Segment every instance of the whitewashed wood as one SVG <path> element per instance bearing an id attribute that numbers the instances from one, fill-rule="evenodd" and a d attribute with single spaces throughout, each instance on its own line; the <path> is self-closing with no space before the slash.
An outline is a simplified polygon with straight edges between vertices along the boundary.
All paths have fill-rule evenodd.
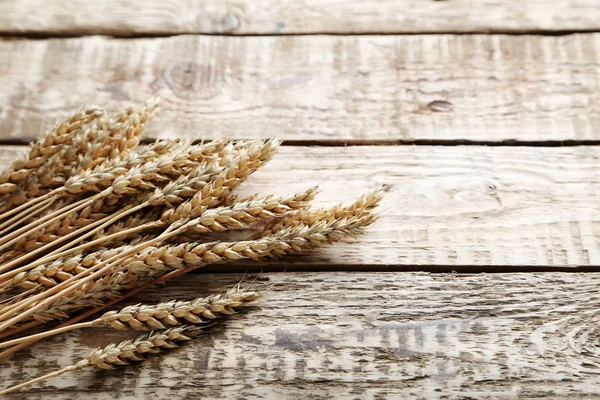
<path id="1" fill-rule="evenodd" d="M 42 0 L 0 1 L 0 31 L 6 33 L 34 33 L 52 35 L 104 34 L 125 36 L 134 35 L 161 35 L 191 33 L 244 34 L 347 33 L 412 33 L 435 32 L 500 32 L 596 30 L 600 28 L 600 5 L 594 0 L 472 0 L 374 0 L 358 2 L 339 0 L 225 0 L 221 1 L 201 0 L 105 0 L 101 1 L 75 0 L 59 4 Z"/>
<path id="2" fill-rule="evenodd" d="M 324 206 L 352 200 L 376 185 L 386 183 L 392 186 L 380 209 L 380 220 L 370 227 L 365 235 L 351 241 L 311 252 L 305 256 L 290 258 L 264 265 L 249 263 L 220 266 L 217 270 L 255 268 L 337 269 L 366 268 L 469 270 L 500 270 L 537 267 L 542 269 L 582 267 L 600 269 L 600 149 L 594 146 L 557 148 L 455 146 L 393 146 L 313 147 L 284 146 L 270 163 L 251 177 L 240 188 L 241 194 L 285 194 L 319 184 L 323 190 L 314 203 Z M 6 163 L 15 154 L 5 146 L 1 154 Z"/>
<path id="3" fill-rule="evenodd" d="M 600 318 L 599 275 L 562 273 L 472 275 L 395 273 L 284 273 L 262 275 L 263 281 L 253 286 L 271 288 L 265 299 L 214 328 L 209 334 L 162 357 L 152 358 L 139 366 L 109 371 L 89 370 L 47 381 L 44 390 L 34 389 L 6 398 L 55 399 L 86 397 L 90 399 L 127 398 L 167 398 L 173 396 L 183 399 L 212 398 L 428 398 L 579 398 L 600 396 L 598 329 Z M 40 343 L 16 356 L 0 369 L 3 387 L 76 362 L 93 348 L 124 337 L 107 330 L 88 330 L 59 336 L 55 340 Z M 194 275 L 141 295 L 131 301 L 156 301 L 174 298 L 190 298 L 226 289 L 242 279 L 241 275 Z"/>
<path id="4" fill-rule="evenodd" d="M 42 40 L 0 40 L 0 138 L 22 139 L 35 136 L 59 117 L 67 115 L 83 103 L 106 103 L 112 108 L 159 93 L 163 97 L 162 110 L 149 129 L 149 136 L 211 138 L 225 134 L 246 138 L 278 135 L 288 140 L 378 141 L 449 140 L 497 141 L 600 140 L 600 33 L 563 36 L 535 36 L 461 35 L 248 37 L 181 36 L 166 38 L 125 40 L 100 37 Z"/>

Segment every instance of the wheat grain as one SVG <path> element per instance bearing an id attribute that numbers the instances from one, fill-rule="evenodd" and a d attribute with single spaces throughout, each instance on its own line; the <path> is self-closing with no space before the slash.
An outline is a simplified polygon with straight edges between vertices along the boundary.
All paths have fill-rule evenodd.
<path id="1" fill-rule="evenodd" d="M 182 175 L 209 159 L 213 159 L 217 153 L 225 147 L 226 141 L 214 141 L 209 144 L 193 146 L 183 149 L 179 152 L 171 152 L 137 165 L 140 157 L 135 153 L 128 153 L 123 160 L 118 158 L 107 163 L 108 169 L 104 164 L 93 170 L 89 170 L 68 180 L 63 188 L 70 194 L 81 194 L 87 192 L 99 192 L 85 203 L 71 210 L 62 213 L 55 211 L 52 218 L 38 225 L 34 223 L 28 225 L 0 240 L 0 250 L 4 249 L 13 244 L 45 228 L 49 225 L 66 217 L 96 201 L 103 199 L 109 205 L 113 204 L 123 197 L 133 195 L 155 188 L 156 184 L 160 184 Z M 30 253 L 26 258 L 13 261 L 7 265 L 0 267 L 0 271 L 5 271 L 32 257 Z M 133 212 L 144 206 L 130 208 L 129 212 Z M 118 220 L 124 214 L 110 219 Z"/>
<path id="2" fill-rule="evenodd" d="M 164 156 L 159 156 L 156 152 L 148 151 L 142 155 L 130 152 L 108 161 L 93 169 L 83 171 L 82 173 L 70 178 L 64 186 L 46 195 L 55 197 L 53 198 L 68 196 L 71 194 L 78 194 L 85 193 L 86 184 L 91 186 L 90 191 L 100 191 L 92 185 L 106 185 L 106 190 L 100 194 L 101 198 L 107 196 L 113 193 L 111 186 L 114 181 L 119 175 L 127 172 L 129 168 L 142 163 L 151 165 L 151 161 Z M 0 240 L 1 245 L 0 250 L 4 249 L 9 245 L 23 237 L 44 228 L 55 220 L 67 215 L 68 208 L 62 208 L 55 211 L 51 214 L 34 223 L 25 226 Z M 71 213 L 77 211 L 98 199 L 98 197 L 93 197 L 87 201 L 87 203 L 74 210 L 69 211 Z M 186 150 L 179 147 L 171 153 L 175 156 L 179 155 Z M 38 200 L 43 199 L 44 196 L 35 199 Z M 20 211 L 17 207 L 13 212 Z M 67 187 L 67 183 L 70 183 L 70 187 Z M 0 272 L 6 268 L 0 268 Z M 68 199 L 67 204 L 72 202 Z M 44 224 L 39 224 L 44 220 Z"/>
<path id="3" fill-rule="evenodd" d="M 101 164 L 106 161 L 117 157 L 117 156 L 137 147 L 146 124 L 155 112 L 158 102 L 158 98 L 152 98 L 144 104 L 139 106 L 133 105 L 127 108 L 124 113 L 109 121 L 105 119 L 100 119 L 98 129 L 94 132 L 89 132 L 87 138 L 90 143 L 85 152 L 80 158 L 75 172 L 91 168 Z"/>
<path id="4" fill-rule="evenodd" d="M 226 146 L 228 142 L 216 140 L 204 145 L 200 145 L 183 148 L 158 156 L 149 152 L 141 156 L 134 152 L 110 161 L 97 167 L 70 178 L 55 196 L 67 194 L 82 194 L 86 192 L 99 192 L 85 203 L 69 211 L 65 209 L 63 213 L 56 211 L 40 221 L 42 224 L 30 224 L 5 237 L 0 240 L 0 250 L 4 249 L 15 242 L 44 228 L 55 221 L 61 219 L 102 198 L 106 198 L 107 204 L 113 204 L 124 196 L 135 194 L 140 191 L 152 189 L 158 183 L 163 183 L 182 175 L 191 169 L 209 159 L 214 159 Z M 239 183 L 264 163 L 274 152 L 277 146 L 274 141 L 269 141 L 262 145 L 250 147 L 246 157 L 240 157 L 241 161 L 236 164 L 242 167 L 236 170 L 229 169 L 225 179 L 236 173 L 240 175 L 245 172 L 245 176 L 237 178 Z M 9 269 L 4 265 L 0 271 Z"/>
<path id="5" fill-rule="evenodd" d="M 125 114 L 119 117 L 114 121 L 107 121 L 105 113 L 95 119 L 91 125 L 81 127 L 74 133 L 71 146 L 65 146 L 50 158 L 40 169 L 36 174 L 31 174 L 29 184 L 19 192 L 19 201 L 13 201 L 13 204 L 20 204 L 46 193 L 51 189 L 63 185 L 67 179 L 81 171 L 91 168 L 124 153 L 137 146 L 145 125 L 156 107 L 156 102 L 152 99 L 140 107 L 132 106 L 127 109 Z"/>
<path id="6" fill-rule="evenodd" d="M 174 181 L 170 181 L 162 188 L 157 188 L 153 194 L 143 191 L 134 198 L 128 195 L 123 206 L 115 203 L 113 199 L 108 197 L 99 199 L 89 206 L 75 213 L 67 214 L 60 220 L 17 241 L 14 245 L 14 249 L 24 249 L 28 251 L 32 251 L 80 229 L 90 225 L 114 213 L 118 210 L 135 206 L 142 208 L 148 206 L 171 205 L 179 203 L 192 196 L 220 171 L 214 164 L 203 163 L 193 168 L 188 174 L 181 176 Z M 128 213 L 133 212 L 128 209 Z"/>
<path id="7" fill-rule="evenodd" d="M 245 149 L 241 153 L 234 161 L 230 167 L 226 169 L 220 174 L 208 185 L 198 192 L 189 200 L 181 204 L 176 208 L 167 210 L 161 217 L 161 220 L 173 224 L 177 223 L 182 224 L 190 220 L 199 216 L 209 208 L 217 206 L 236 188 L 249 176 L 271 159 L 277 150 L 280 142 L 276 140 L 270 140 L 262 143 L 255 143 Z"/>
<path id="8" fill-rule="evenodd" d="M 121 264 L 129 266 L 129 273 L 122 273 L 123 269 L 114 268 L 109 282 L 105 279 L 87 283 L 73 291 L 69 295 L 55 296 L 53 301 L 45 303 L 44 308 L 31 304 L 38 309 L 33 318 L 44 320 L 64 315 L 66 304 L 72 312 L 74 302 L 77 307 L 89 306 L 88 302 L 95 304 L 104 299 L 117 296 L 119 291 L 140 284 L 139 279 L 157 276 L 171 269 L 195 268 L 219 262 L 249 258 L 259 261 L 266 256 L 281 256 L 293 251 L 300 251 L 340 239 L 345 236 L 356 234 L 375 220 L 374 216 L 367 214 L 360 208 L 349 205 L 348 209 L 357 214 L 354 218 L 337 220 L 318 220 L 309 226 L 302 225 L 288 228 L 270 236 L 265 236 L 262 240 L 221 243 L 190 244 L 171 246 L 150 247 L 129 259 L 122 260 Z M 110 287 L 111 293 L 104 289 Z M 330 209 L 330 214 L 337 208 Z M 120 252 L 127 252 L 126 248 Z"/>
<path id="9" fill-rule="evenodd" d="M 335 220 L 319 220 L 310 225 L 300 225 L 281 230 L 269 236 L 262 237 L 269 240 L 271 244 L 265 252 L 258 254 L 263 257 L 269 256 L 275 258 L 279 257 L 292 253 L 300 253 L 305 250 L 317 247 L 340 240 L 345 237 L 352 237 L 362 232 L 365 227 L 376 221 L 377 217 L 369 214 L 365 214 L 360 216 L 353 216 L 346 218 Z"/>
<path id="10" fill-rule="evenodd" d="M 85 283 L 68 293 L 64 292 L 61 296 L 54 297 L 51 301 L 47 301 L 31 313 L 32 318 L 45 322 L 66 317 L 71 312 L 84 308 L 98 305 L 107 300 L 120 296 L 123 291 L 145 284 L 149 280 L 173 270 L 192 267 L 197 268 L 218 263 L 249 258 L 260 261 L 258 254 L 269 250 L 270 240 L 261 239 L 259 240 L 222 243 L 214 242 L 198 244 L 196 243 L 173 246 L 150 247 L 143 250 L 138 254 L 120 261 L 112 269 L 110 274 Z M 89 269 L 96 265 L 100 265 L 103 260 L 110 259 L 111 254 L 103 254 L 100 258 L 89 259 Z M 28 305 L 27 310 L 33 309 L 39 302 Z M 116 252 L 124 252 L 128 248 L 118 248 Z"/>
<path id="11" fill-rule="evenodd" d="M 225 169 L 222 174 L 215 179 L 211 187 L 205 184 L 215 177 L 219 169 L 211 168 L 212 164 L 205 165 L 204 162 L 192 170 L 187 176 L 192 176 L 187 180 L 178 180 L 168 185 L 162 190 L 157 190 L 153 196 L 146 202 L 136 207 L 128 206 L 129 210 L 112 218 L 108 222 L 113 222 L 124 216 L 148 205 L 167 204 L 177 201 L 183 196 L 194 194 L 191 200 L 183 206 L 167 213 L 171 218 L 171 223 L 186 218 L 185 212 L 192 214 L 205 210 L 210 206 L 219 205 L 219 199 L 224 197 L 267 161 L 271 158 L 277 148 L 277 143 L 270 141 L 263 143 L 257 143 L 253 146 L 249 146 L 247 154 L 243 152 L 236 158 L 236 162 L 229 169 Z M 40 227 L 34 232 L 29 232 L 28 236 L 21 237 L 20 241 L 31 249 L 37 248 L 36 251 L 3 266 L 4 270 L 14 267 L 48 247 L 49 245 L 39 248 L 43 243 L 39 243 L 40 237 L 51 243 L 58 238 L 66 239 L 65 235 L 73 235 L 81 230 L 75 229 L 69 218 L 62 222 L 56 221 L 54 227 L 44 228 Z M 210 154 L 223 150 L 224 143 L 213 141 L 209 146 L 203 145 L 201 150 L 203 159 L 207 157 L 207 148 Z M 110 218 L 105 215 L 95 213 L 96 218 L 85 220 L 85 225 L 96 224 L 99 218 Z M 51 235 L 61 225 L 66 227 L 63 235 Z M 204 190 L 199 192 L 195 189 L 204 186 Z M 83 215 L 90 215 L 84 208 Z M 100 208 L 99 204 L 97 199 L 95 207 Z M 71 213 L 67 213 L 63 218 L 67 218 Z M 19 247 L 19 239 L 14 239 L 18 245 Z M 93 234 L 94 230 L 88 234 Z"/>

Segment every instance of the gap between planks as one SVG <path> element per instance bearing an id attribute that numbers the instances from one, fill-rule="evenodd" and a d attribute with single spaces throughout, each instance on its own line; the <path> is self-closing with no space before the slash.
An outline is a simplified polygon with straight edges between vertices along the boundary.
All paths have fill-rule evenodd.
<path id="1" fill-rule="evenodd" d="M 84 0 L 71 0 L 67 8 L 57 7 L 51 2 L 40 0 L 22 0 L 17 2 L 0 2 L 0 32 L 53 34 L 112 34 L 120 36 L 180 34 L 271 35 L 334 33 L 382 33 L 405 34 L 428 32 L 442 33 L 505 32 L 511 33 L 532 32 L 590 32 L 600 29 L 598 18 L 600 11 L 596 0 L 561 0 L 549 5 L 547 0 L 454 0 L 450 1 L 408 0 L 368 0 L 359 2 L 335 0 L 305 0 L 301 2 L 294 0 L 225 0 L 217 2 L 209 0 L 175 0 L 167 2 L 156 0 L 107 0 L 95 3 Z"/>
<path id="2" fill-rule="evenodd" d="M 102 36 L 111 39 L 129 40 L 163 38 L 192 35 L 197 36 L 220 37 L 240 37 L 249 38 L 272 37 L 335 36 L 420 36 L 453 35 L 457 36 L 482 35 L 528 36 L 530 35 L 555 37 L 579 34 L 587 34 L 600 33 L 598 29 L 540 30 L 536 29 L 515 31 L 499 29 L 501 30 L 477 30 L 460 32 L 456 31 L 434 31 L 401 32 L 367 31 L 358 33 L 348 32 L 329 32 L 323 31 L 307 33 L 298 32 L 286 33 L 266 33 L 256 34 L 234 33 L 211 33 L 207 32 L 199 33 L 188 32 L 176 33 L 155 33 L 149 32 L 128 34 L 110 33 L 97 33 L 75 32 L 71 33 L 26 31 L 22 32 L 0 31 L 0 39 L 48 40 L 53 39 L 72 39 Z"/>
<path id="3" fill-rule="evenodd" d="M 340 147 L 363 146 L 476 146 L 499 147 L 562 147 L 585 146 L 600 146 L 600 140 L 572 140 L 526 141 L 511 140 L 501 141 L 485 141 L 463 140 L 365 140 L 359 139 L 355 140 L 324 140 L 283 140 L 281 146 L 308 147 Z M 0 138 L 0 146 L 24 146 L 38 138 L 30 137 L 9 139 L 7 138 Z M 209 142 L 214 139 L 208 139 L 204 140 L 198 140 L 191 142 L 194 144 Z M 147 144 L 154 142 L 156 139 L 146 139 L 141 142 Z M 250 140 L 253 138 L 237 138 L 241 140 Z"/>

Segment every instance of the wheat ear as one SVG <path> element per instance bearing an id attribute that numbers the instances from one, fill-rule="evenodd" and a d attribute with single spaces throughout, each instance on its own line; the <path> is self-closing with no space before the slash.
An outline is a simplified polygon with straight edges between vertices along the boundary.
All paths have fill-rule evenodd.
<path id="1" fill-rule="evenodd" d="M 156 99 L 151 99 L 141 107 L 131 106 L 126 109 L 125 113 L 119 116 L 116 121 L 106 121 L 106 116 L 102 115 L 86 130 L 80 128 L 73 138 L 70 146 L 65 146 L 57 153 L 43 166 L 43 170 L 32 176 L 26 188 L 19 192 L 20 200 L 14 204 L 23 203 L 32 198 L 38 197 L 49 189 L 64 185 L 67 179 L 81 171 L 91 168 L 135 148 L 138 144 L 145 125 L 153 113 L 156 107 Z"/>
<path id="2" fill-rule="evenodd" d="M 12 193 L 16 193 L 19 188 L 23 188 L 27 183 L 29 178 L 45 164 L 47 160 L 60 151 L 67 145 L 84 125 L 104 114 L 104 111 L 100 108 L 93 105 L 79 111 L 47 132 L 44 136 L 30 145 L 30 150 L 26 156 L 16 161 L 5 171 L 0 176 L 0 192 L 4 198 L 0 210 L 5 211 L 0 217 L 1 220 L 17 212 L 18 208 L 7 211 L 6 210 L 15 204 L 18 199 L 9 197 Z"/>
<path id="3" fill-rule="evenodd" d="M 59 376 L 65 373 L 79 370 L 90 367 L 96 367 L 104 369 L 110 369 L 120 366 L 127 365 L 133 361 L 143 361 L 146 354 L 155 354 L 165 350 L 177 347 L 177 342 L 182 342 L 187 341 L 201 333 L 202 328 L 197 326 L 183 326 L 161 331 L 153 331 L 142 335 L 135 339 L 129 339 L 117 344 L 113 343 L 104 348 L 100 348 L 94 351 L 87 357 L 73 365 L 13 387 L 0 391 L 0 396 L 4 395 L 31 385 L 44 380 Z"/>
<path id="4" fill-rule="evenodd" d="M 323 220 L 338 219 L 346 218 L 359 215 L 364 212 L 368 212 L 378 206 L 384 196 L 386 191 L 389 190 L 389 185 L 379 185 L 350 204 L 346 205 L 342 203 L 332 207 L 314 210 L 308 209 L 301 209 L 294 213 L 274 221 L 266 226 L 263 231 L 254 237 L 259 237 L 267 234 L 276 232 L 282 229 L 302 225 L 309 225 L 317 221 Z"/>
<path id="5" fill-rule="evenodd" d="M 125 172 L 131 167 L 137 165 L 150 161 L 170 152 L 177 152 L 187 147 L 188 143 L 177 140 L 170 141 L 158 142 L 153 145 L 141 147 L 143 151 L 137 152 L 131 154 L 126 152 L 109 159 L 105 159 L 101 164 L 97 165 L 93 168 L 83 170 L 69 178 L 68 182 L 71 182 L 70 194 L 68 188 L 63 186 L 35 199 L 28 203 L 12 209 L 9 215 L 26 210 L 31 206 L 38 202 L 51 198 L 69 197 L 73 193 L 78 193 L 79 186 L 83 186 L 89 181 L 99 181 L 114 180 L 116 176 Z M 8 212 L 1 218 L 9 217 Z"/>
<path id="6" fill-rule="evenodd" d="M 87 133 L 86 139 L 90 141 L 89 145 L 85 144 L 85 152 L 79 158 L 72 175 L 84 170 L 89 169 L 101 164 L 106 161 L 114 158 L 121 154 L 137 147 L 146 124 L 154 114 L 159 101 L 157 97 L 153 97 L 140 106 L 132 105 L 127 107 L 125 111 L 119 114 L 113 119 L 99 118 L 97 129 Z"/>
<path id="7" fill-rule="evenodd" d="M 349 235 L 355 235 L 375 220 L 375 216 L 366 214 L 347 219 L 326 221 L 319 221 L 310 226 L 293 227 L 282 231 L 271 237 L 265 237 L 263 244 L 259 241 L 189 245 L 170 247 L 162 247 L 155 250 L 147 249 L 147 253 L 143 253 L 135 257 L 137 262 L 127 261 L 131 266 L 138 269 L 133 276 L 114 275 L 117 279 L 130 278 L 126 283 L 135 282 L 142 269 L 156 271 L 157 265 L 161 274 L 167 268 L 180 268 L 175 274 L 186 272 L 205 265 L 226 260 L 234 260 L 248 257 L 258 260 L 262 257 L 269 256 L 281 256 L 292 251 L 299 252 L 307 248 L 311 248 L 329 242 L 335 241 Z M 80 292 L 84 297 L 91 286 L 87 286 L 75 292 L 67 290 L 61 298 L 49 299 L 25 312 L 22 316 L 40 313 L 42 307 L 50 313 L 52 319 L 56 317 L 51 314 L 58 312 L 56 300 L 62 303 L 68 302 L 70 298 L 66 292 L 71 292 L 78 300 Z M 94 285 L 99 288 L 101 292 L 106 289 L 105 281 L 101 281 Z M 120 285 L 110 281 L 110 287 L 116 291 L 120 290 Z M 142 262 L 146 259 L 153 260 L 151 264 Z M 43 314 L 40 314 L 40 318 L 49 318 Z M 159 260 L 164 257 L 164 261 Z"/>
<path id="8" fill-rule="evenodd" d="M 118 299 L 118 302 L 144 289 L 159 283 L 182 275 L 203 266 L 229 260 L 237 260 L 248 258 L 259 261 L 267 257 L 274 258 L 283 256 L 289 253 L 296 252 L 341 240 L 345 237 L 358 235 L 367 226 L 374 222 L 378 218 L 362 211 L 356 211 L 356 215 L 352 215 L 347 218 L 336 220 L 319 220 L 308 226 L 304 225 L 288 228 L 271 235 L 267 235 L 261 239 L 228 243 L 183 244 L 162 253 L 154 253 L 151 249 L 147 249 L 151 263 L 142 263 L 135 266 L 141 271 L 151 271 L 160 278 L 131 290 Z M 145 258 L 141 256 L 137 261 L 141 261 Z M 169 268 L 174 270 L 165 274 Z"/>
<path id="9" fill-rule="evenodd" d="M 189 301 L 172 301 L 151 305 L 144 305 L 140 304 L 126 307 L 117 311 L 110 311 L 92 321 L 72 325 L 0 343 L 0 348 L 4 348 L 33 340 L 37 341 L 58 334 L 77 329 L 96 327 L 107 327 L 119 330 L 133 329 L 138 330 L 154 330 L 165 329 L 188 324 L 202 324 L 225 315 L 230 315 L 236 312 L 236 308 L 247 304 L 256 300 L 260 297 L 259 293 L 242 289 L 238 285 L 224 293 L 199 298 Z"/>

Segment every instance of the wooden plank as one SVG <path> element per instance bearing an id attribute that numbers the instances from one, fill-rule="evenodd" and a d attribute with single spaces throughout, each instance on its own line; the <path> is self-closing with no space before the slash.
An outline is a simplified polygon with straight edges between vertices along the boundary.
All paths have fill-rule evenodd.
<path id="1" fill-rule="evenodd" d="M 33 137 L 57 118 L 68 114 L 85 102 L 107 103 L 114 107 L 158 93 L 163 97 L 162 111 L 149 128 L 149 136 L 170 137 L 185 135 L 195 138 L 212 138 L 227 134 L 236 137 L 261 137 L 277 135 L 290 140 L 316 141 L 323 140 L 369 142 L 473 140 L 495 142 L 504 140 L 527 141 L 600 140 L 600 34 L 562 36 L 493 36 L 469 35 L 247 37 L 184 36 L 165 38 L 125 40 L 100 37 L 42 40 L 0 40 L 0 139 Z"/>
<path id="2" fill-rule="evenodd" d="M 76 0 L 60 6 L 43 0 L 22 0 L 0 2 L 0 31 L 6 34 L 31 33 L 50 35 L 70 35 L 103 34 L 123 36 L 138 35 L 165 35 L 189 33 L 235 34 L 278 34 L 353 33 L 496 32 L 567 31 L 598 30 L 600 26 L 600 6 L 596 0 L 560 0 L 549 3 L 544 0 L 464 0 L 442 1 L 398 0 L 351 2 L 340 0 L 307 0 L 300 2 L 292 0 L 227 0 L 218 2 L 206 0 L 178 0 L 166 2 L 158 0 L 106 0 L 99 2 Z"/>
<path id="3" fill-rule="evenodd" d="M 598 147 L 539 148 L 523 147 L 439 146 L 357 146 L 344 148 L 284 146 L 272 161 L 240 187 L 241 194 L 289 193 L 320 183 L 323 190 L 315 204 L 326 206 L 353 199 L 379 183 L 392 184 L 391 189 L 381 206 L 381 218 L 360 238 L 325 249 L 316 250 L 307 255 L 262 265 L 245 263 L 221 266 L 216 269 L 320 269 L 375 268 L 479 271 L 483 270 L 576 268 L 580 267 L 600 270 L 600 152 Z M 14 156 L 14 147 L 3 147 L 2 158 L 6 162 Z"/>
<path id="4" fill-rule="evenodd" d="M 45 383 L 44 390 L 34 389 L 6 398 L 50 399 L 86 397 L 90 399 L 121 398 L 166 398 L 176 393 L 177 398 L 375 398 L 587 398 L 600 396 L 597 329 L 600 318 L 599 275 L 562 273 L 476 275 L 405 273 L 285 273 L 262 275 L 266 282 L 271 291 L 256 305 L 216 326 L 204 336 L 164 356 L 149 359 L 141 365 L 110 371 L 88 370 L 65 375 Z M 121 339 L 123 335 L 107 330 L 89 330 L 62 335 L 18 354 L 0 369 L 2 387 L 75 363 L 93 348 Z M 196 275 L 171 283 L 164 289 L 147 291 L 131 301 L 142 302 L 194 297 L 225 290 L 242 279 L 241 275 Z"/>

